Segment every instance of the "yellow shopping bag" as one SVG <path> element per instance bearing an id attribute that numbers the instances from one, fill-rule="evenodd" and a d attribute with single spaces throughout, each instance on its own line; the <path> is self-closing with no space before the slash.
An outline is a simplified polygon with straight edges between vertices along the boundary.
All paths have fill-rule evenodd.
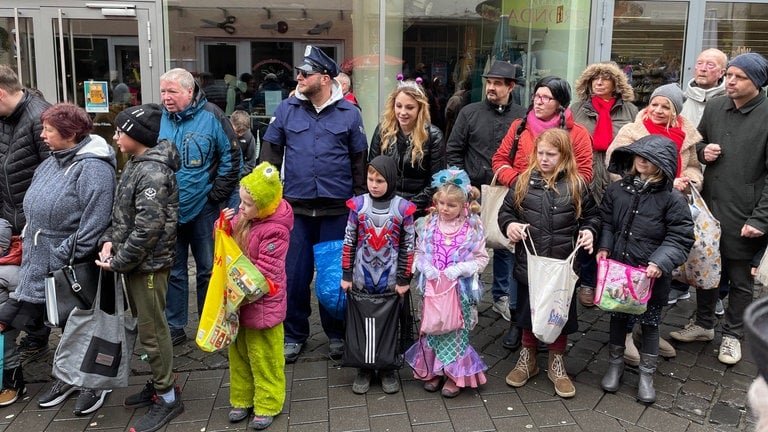
<path id="1" fill-rule="evenodd" d="M 264 276 L 242 252 L 230 234 L 231 229 L 230 224 L 222 214 L 216 224 L 213 268 L 196 336 L 196 344 L 204 351 L 211 352 L 225 348 L 236 338 L 239 325 L 238 310 L 241 304 L 246 304 L 257 300 L 264 295 L 276 293 L 276 286 Z"/>

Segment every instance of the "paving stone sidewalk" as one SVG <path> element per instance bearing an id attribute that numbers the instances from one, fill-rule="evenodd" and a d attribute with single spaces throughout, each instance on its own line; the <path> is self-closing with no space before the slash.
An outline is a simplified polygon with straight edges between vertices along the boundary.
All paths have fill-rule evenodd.
<path id="1" fill-rule="evenodd" d="M 464 390 L 456 399 L 445 399 L 439 393 L 426 393 L 407 367 L 400 371 L 402 391 L 393 395 L 384 394 L 375 381 L 367 395 L 354 395 L 350 389 L 356 370 L 342 367 L 327 357 L 327 340 L 320 330 L 318 314 L 312 315 L 312 334 L 298 362 L 286 367 L 288 387 L 284 411 L 267 430 L 275 432 L 342 431 L 505 431 L 528 430 L 565 431 L 752 431 L 755 421 L 746 405 L 746 391 L 758 372 L 747 345 L 743 344 L 744 359 L 737 366 L 727 367 L 717 361 L 720 333 L 709 343 L 673 343 L 677 350 L 676 358 L 661 360 L 654 380 L 659 400 L 650 407 L 635 401 L 638 378 L 636 367 L 626 369 L 620 390 L 615 394 L 605 394 L 598 385 L 606 368 L 609 315 L 596 308 L 586 309 L 579 306 L 580 331 L 569 338 L 566 367 L 576 386 L 577 395 L 568 401 L 557 397 L 546 375 L 546 352 L 538 355 L 541 373 L 522 388 L 514 389 L 505 384 L 504 377 L 514 367 L 518 354 L 503 348 L 499 340 L 509 325 L 491 310 L 491 294 L 487 293 L 479 308 L 479 322 L 472 334 L 472 343 L 488 365 L 488 382 L 478 390 Z M 126 395 L 139 390 L 149 378 L 149 369 L 138 348 L 132 360 L 133 375 L 129 389 L 116 389 L 108 397 L 104 406 L 90 416 L 78 417 L 72 414 L 74 398 L 55 408 L 39 409 L 36 402 L 38 393 L 50 379 L 51 355 L 26 365 L 24 369 L 28 391 L 22 401 L 0 409 L 0 432 L 63 431 L 125 431 L 143 412 L 124 409 L 121 402 Z M 226 353 L 204 353 L 190 341 L 174 348 L 175 366 L 187 411 L 161 431 L 220 431 L 249 430 L 247 422 L 232 424 L 227 421 L 229 382 Z M 687 323 L 695 309 L 695 293 L 691 298 L 667 308 L 661 331 L 663 336 Z M 489 288 L 492 275 L 489 268 L 482 277 Z M 197 324 L 196 316 L 186 329 L 191 336 Z M 58 342 L 59 332 L 53 331 L 51 348 Z M 756 297 L 768 291 L 756 286 Z"/>

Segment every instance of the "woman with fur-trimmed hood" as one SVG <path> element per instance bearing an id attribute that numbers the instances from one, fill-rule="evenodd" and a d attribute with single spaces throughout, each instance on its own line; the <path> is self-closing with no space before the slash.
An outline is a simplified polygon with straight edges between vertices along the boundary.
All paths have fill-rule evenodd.
<path id="1" fill-rule="evenodd" d="M 635 99 L 634 92 L 624 72 L 613 62 L 603 62 L 589 65 L 577 80 L 575 86 L 575 92 L 579 100 L 572 105 L 571 109 L 575 121 L 587 128 L 593 139 L 593 178 L 590 188 L 595 200 L 599 203 L 610 180 L 607 170 L 605 153 L 622 126 L 634 121 L 639 109 L 631 102 Z"/>

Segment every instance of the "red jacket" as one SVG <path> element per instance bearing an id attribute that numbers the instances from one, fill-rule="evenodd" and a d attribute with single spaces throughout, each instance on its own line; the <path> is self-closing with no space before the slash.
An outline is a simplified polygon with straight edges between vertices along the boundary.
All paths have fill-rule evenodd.
<path id="1" fill-rule="evenodd" d="M 515 132 L 523 119 L 516 119 L 510 126 L 498 149 L 492 158 L 492 166 L 493 172 L 498 172 L 497 182 L 510 187 L 516 177 L 528 168 L 530 156 L 533 152 L 535 139 L 528 124 L 520 137 L 514 161 L 510 160 L 509 156 L 514 140 Z M 593 176 L 592 161 L 592 138 L 585 127 L 574 122 L 571 112 L 566 110 L 566 124 L 574 149 L 574 157 L 580 173 L 588 185 L 591 181 Z M 508 165 L 500 170 L 504 165 Z"/>
<path id="2" fill-rule="evenodd" d="M 22 252 L 22 244 L 21 240 L 19 236 L 13 236 L 12 235 L 8 253 L 4 256 L 0 257 L 0 266 L 7 265 L 15 265 L 19 266 L 21 264 Z"/>
<path id="3" fill-rule="evenodd" d="M 257 329 L 264 329 L 272 327 L 282 322 L 286 318 L 287 303 L 285 262 L 290 240 L 290 232 L 293 227 L 293 212 L 291 206 L 283 199 L 275 213 L 253 224 L 249 233 L 248 246 L 244 253 L 265 277 L 277 285 L 277 293 L 273 295 L 265 295 L 258 300 L 240 307 L 240 324 L 245 327 Z M 237 216 L 231 221 L 234 227 Z"/>

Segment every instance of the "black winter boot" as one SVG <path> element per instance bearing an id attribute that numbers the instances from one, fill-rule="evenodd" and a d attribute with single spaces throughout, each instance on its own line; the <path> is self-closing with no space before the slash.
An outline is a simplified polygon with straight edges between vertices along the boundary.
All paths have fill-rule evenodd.
<path id="1" fill-rule="evenodd" d="M 514 351 L 520 347 L 521 343 L 521 339 L 522 335 L 521 330 L 517 325 L 516 318 L 516 311 L 511 309 L 511 314 L 512 318 L 510 321 L 510 325 L 502 340 L 503 347 Z"/>
<path id="2" fill-rule="evenodd" d="M 601 386 L 606 392 L 610 392 L 612 393 L 617 391 L 620 385 L 620 381 L 624 371 L 624 359 L 623 359 L 625 347 L 617 345 L 609 345 L 609 351 L 608 368 L 601 382 Z"/>
<path id="3" fill-rule="evenodd" d="M 644 353 L 641 352 L 641 358 L 639 367 L 640 377 L 638 387 L 637 399 L 642 402 L 650 404 L 656 402 L 656 394 L 653 382 L 653 376 L 656 370 L 658 356 Z"/>
<path id="4" fill-rule="evenodd" d="M 2 390 L 0 390 L 0 407 L 9 405 L 17 401 L 22 395 L 26 393 L 26 389 L 23 378 L 22 366 L 3 370 Z"/>

